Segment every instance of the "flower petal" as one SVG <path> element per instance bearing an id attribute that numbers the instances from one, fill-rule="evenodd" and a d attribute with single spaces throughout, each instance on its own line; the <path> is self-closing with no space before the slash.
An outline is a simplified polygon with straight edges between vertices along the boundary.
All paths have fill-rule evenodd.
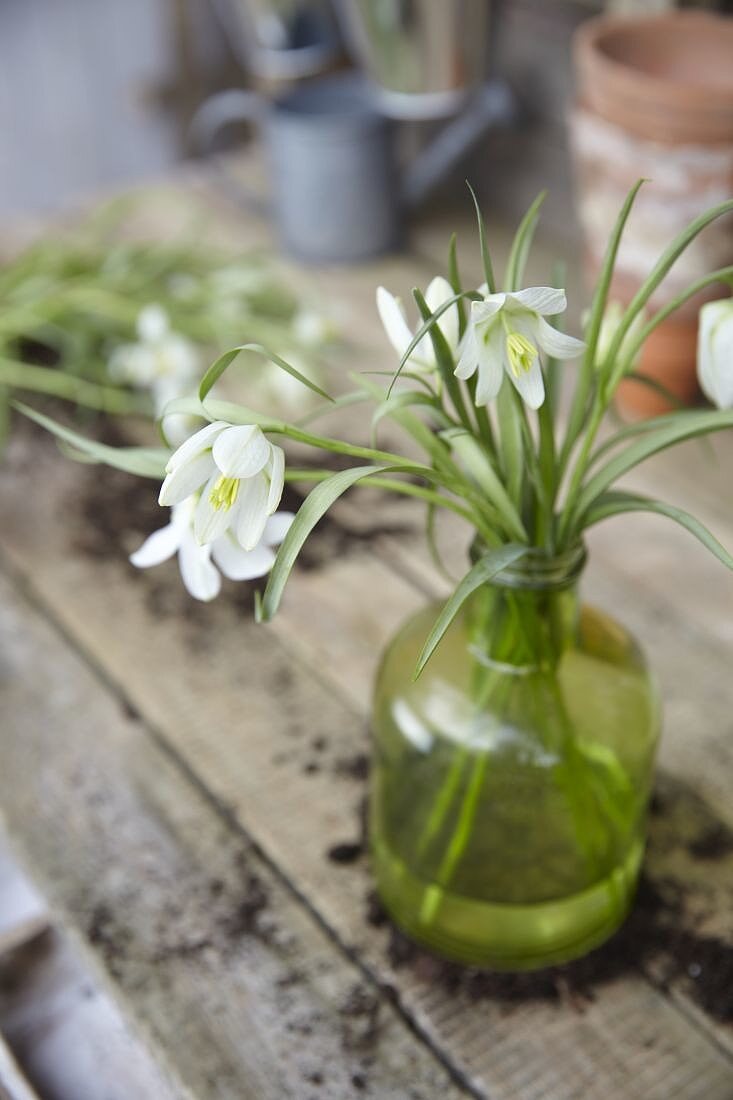
<path id="1" fill-rule="evenodd" d="M 511 293 L 507 295 L 507 306 L 510 311 L 517 307 L 545 316 L 554 316 L 565 311 L 567 307 L 567 298 L 563 289 L 549 287 L 534 287 Z"/>
<path id="2" fill-rule="evenodd" d="M 153 532 L 134 553 L 130 555 L 129 561 L 138 568 L 148 568 L 162 563 L 170 558 L 178 551 L 184 533 L 179 524 L 170 523 L 164 527 Z"/>
<path id="3" fill-rule="evenodd" d="M 453 289 L 449 282 L 442 276 L 436 276 L 431 282 L 426 290 L 425 299 L 432 314 L 454 295 Z M 453 305 L 443 313 L 438 322 L 438 326 L 452 352 L 457 349 L 459 341 L 459 315 L 457 306 Z"/>
<path id="4" fill-rule="evenodd" d="M 531 409 L 536 410 L 543 404 L 545 396 L 544 381 L 539 356 L 528 371 L 521 370 L 517 376 L 511 370 L 507 370 L 510 379 L 524 401 Z"/>
<path id="5" fill-rule="evenodd" d="M 698 341 L 698 378 L 703 392 L 713 404 L 722 409 L 733 407 L 733 303 L 730 299 L 705 304 L 700 311 Z"/>
<path id="6" fill-rule="evenodd" d="M 226 534 L 212 545 L 212 557 L 225 576 L 234 581 L 240 581 L 252 579 L 263 576 L 269 572 L 275 559 L 275 554 L 269 547 L 261 543 L 249 551 L 244 550 L 230 535 Z"/>
<path id="7" fill-rule="evenodd" d="M 162 339 L 169 330 L 169 317 L 164 308 L 158 304 L 154 303 L 143 308 L 137 318 L 136 327 L 139 338 L 146 343 L 154 343 Z"/>
<path id="8" fill-rule="evenodd" d="M 479 373 L 477 382 L 475 399 L 476 405 L 486 405 L 496 397 L 500 390 L 503 382 L 504 364 L 504 336 L 500 325 L 495 325 L 487 334 L 487 340 L 477 342 L 479 357 Z"/>
<path id="9" fill-rule="evenodd" d="M 376 298 L 378 312 L 388 338 L 393 347 L 401 358 L 412 340 L 413 335 L 408 326 L 400 301 L 385 288 L 381 286 L 377 289 Z"/>
<path id="10" fill-rule="evenodd" d="M 471 309 L 471 319 L 473 323 L 478 325 L 494 317 L 505 306 L 507 295 L 503 293 L 490 294 L 482 301 L 476 302 L 472 302 Z"/>
<path id="11" fill-rule="evenodd" d="M 284 479 L 285 457 L 283 449 L 275 445 L 271 445 L 271 460 L 267 472 L 270 479 L 270 483 L 267 504 L 267 512 L 270 516 L 276 511 L 282 496 L 284 485 Z"/>
<path id="12" fill-rule="evenodd" d="M 211 448 L 214 440 L 221 432 L 231 426 L 224 422 L 217 421 L 206 425 L 194 434 L 176 449 L 167 463 L 166 471 L 169 472 L 184 464 L 198 454 Z"/>
<path id="13" fill-rule="evenodd" d="M 257 474 L 266 466 L 271 454 L 271 446 L 259 427 L 253 425 L 230 426 L 215 439 L 212 451 L 214 460 L 224 477 L 250 478 Z"/>
<path id="14" fill-rule="evenodd" d="M 178 558 L 181 576 L 184 584 L 190 595 L 199 600 L 207 602 L 218 596 L 221 585 L 221 579 L 217 570 L 211 561 L 211 548 L 207 546 L 201 546 L 197 544 L 192 533 L 189 533 L 180 546 Z"/>
<path id="15" fill-rule="evenodd" d="M 291 512 L 286 511 L 277 512 L 268 518 L 263 534 L 262 541 L 269 546 L 274 546 L 278 545 L 283 541 L 296 516 Z"/>
<path id="16" fill-rule="evenodd" d="M 180 465 L 173 468 L 166 476 L 162 484 L 159 496 L 159 504 L 166 506 L 179 503 L 191 495 L 217 470 L 210 451 L 205 451 L 193 458 Z"/>
<path id="17" fill-rule="evenodd" d="M 586 349 L 583 341 L 558 331 L 540 316 L 536 321 L 534 328 L 534 335 L 541 348 L 549 355 L 557 359 L 571 359 L 581 354 Z"/>
<path id="18" fill-rule="evenodd" d="M 222 477 L 217 467 L 203 489 L 194 514 L 193 530 L 195 538 L 199 545 L 209 544 L 219 537 L 232 525 L 237 514 L 236 510 L 243 486 L 248 482 L 241 482 L 237 490 L 237 498 L 232 506 L 228 508 L 221 506 L 217 508 L 212 502 L 211 497 L 217 482 Z"/>
<path id="19" fill-rule="evenodd" d="M 455 376 L 464 380 L 470 378 L 474 373 L 478 366 L 479 353 L 474 324 L 470 324 L 467 329 L 462 342 L 458 363 L 454 372 Z"/>
<path id="20" fill-rule="evenodd" d="M 236 537 L 243 549 L 252 550 L 261 540 L 268 517 L 267 507 L 269 490 L 269 481 L 263 473 L 242 482 L 236 504 L 237 512 L 234 522 Z"/>

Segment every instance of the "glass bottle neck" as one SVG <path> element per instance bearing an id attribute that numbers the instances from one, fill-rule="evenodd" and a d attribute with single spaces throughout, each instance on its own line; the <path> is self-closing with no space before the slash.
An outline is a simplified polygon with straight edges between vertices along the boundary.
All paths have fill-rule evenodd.
<path id="1" fill-rule="evenodd" d="M 586 559 L 585 546 L 580 542 L 562 554 L 553 556 L 534 547 L 522 558 L 493 578 L 477 591 L 468 612 L 468 623 L 472 652 L 479 659 L 526 670 L 554 668 L 564 651 L 575 643 L 579 622 L 578 582 Z M 473 545 L 470 553 L 474 560 L 481 556 L 481 548 Z"/>

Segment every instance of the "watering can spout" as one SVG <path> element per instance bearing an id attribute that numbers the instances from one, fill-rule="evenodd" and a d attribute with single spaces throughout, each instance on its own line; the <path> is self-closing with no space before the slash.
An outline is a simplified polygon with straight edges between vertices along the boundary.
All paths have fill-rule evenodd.
<path id="1" fill-rule="evenodd" d="M 402 202 L 409 210 L 417 207 L 475 145 L 489 128 L 510 124 L 515 119 L 517 112 L 515 97 L 507 84 L 500 80 L 492 80 L 480 87 L 466 104 L 461 114 L 450 122 L 428 145 L 408 168 L 402 184 Z"/>

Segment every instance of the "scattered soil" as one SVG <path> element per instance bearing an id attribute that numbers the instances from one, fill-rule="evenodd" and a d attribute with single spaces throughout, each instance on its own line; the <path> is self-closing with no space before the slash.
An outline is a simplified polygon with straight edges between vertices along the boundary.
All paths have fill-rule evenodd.
<path id="1" fill-rule="evenodd" d="M 733 1022 L 733 947 L 715 937 L 699 935 L 681 926 L 684 909 L 683 893 L 676 884 L 655 884 L 642 876 L 633 910 L 624 926 L 610 941 L 584 958 L 565 965 L 527 973 L 509 974 L 479 970 L 444 961 L 414 944 L 391 921 L 373 891 L 367 896 L 365 918 L 373 927 L 388 927 L 386 953 L 391 966 L 397 970 L 409 966 L 421 980 L 440 983 L 451 996 L 461 994 L 472 1000 L 490 999 L 508 1004 L 539 1000 L 565 1003 L 578 1010 L 593 1000 L 604 984 L 633 973 L 645 972 L 662 989 L 682 983 L 690 996 L 711 1016 L 722 1022 Z"/>
<path id="2" fill-rule="evenodd" d="M 352 864 L 359 860 L 364 853 L 364 848 L 362 842 L 342 842 L 334 845 L 327 850 L 327 857 L 331 862 L 339 864 Z"/>
<path id="3" fill-rule="evenodd" d="M 349 757 L 338 759 L 335 764 L 334 771 L 336 775 L 353 779 L 357 781 L 364 781 L 368 778 L 370 766 L 369 755 L 364 752 L 360 752 Z"/>
<path id="4" fill-rule="evenodd" d="M 712 826 L 690 844 L 688 849 L 692 855 L 699 859 L 712 860 L 718 859 L 733 852 L 733 832 L 721 823 Z"/>
<path id="5" fill-rule="evenodd" d="M 342 1022 L 342 1040 L 344 1049 L 355 1052 L 363 1052 L 373 1048 L 379 1037 L 380 1023 L 379 1019 L 380 1009 L 379 993 L 360 983 L 353 987 L 339 1008 L 339 1012 Z"/>
<path id="6" fill-rule="evenodd" d="M 173 959 L 187 958 L 213 948 L 223 954 L 234 948 L 244 936 L 253 936 L 267 943 L 272 942 L 276 930 L 272 922 L 264 918 L 270 903 L 268 890 L 259 875 L 247 869 L 246 857 L 239 852 L 230 882 L 215 878 L 203 881 L 199 887 L 192 890 L 185 911 L 162 914 L 151 945 L 145 952 L 145 962 L 155 965 Z M 91 910 L 86 927 L 87 938 L 100 952 L 113 976 L 121 977 L 125 963 L 135 958 L 140 961 L 140 942 L 133 943 L 131 931 L 124 923 L 122 907 L 117 914 L 106 903 L 99 903 Z M 191 928 L 190 922 L 191 914 L 199 914 L 202 919 Z M 195 928 L 204 925 L 207 932 L 199 933 Z"/>

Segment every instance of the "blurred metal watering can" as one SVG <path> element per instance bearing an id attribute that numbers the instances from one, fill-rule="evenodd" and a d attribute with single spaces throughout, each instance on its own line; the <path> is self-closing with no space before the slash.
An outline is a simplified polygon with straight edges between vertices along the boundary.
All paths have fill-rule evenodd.
<path id="1" fill-rule="evenodd" d="M 486 80 L 489 59 L 490 29 L 490 11 L 499 1 L 483 0 L 334 0 L 349 46 L 375 87 L 384 113 L 396 118 L 437 118 L 456 113 L 464 100 Z"/>
<path id="2" fill-rule="evenodd" d="M 216 135 L 226 126 L 244 120 L 254 123 L 263 133 L 268 154 L 272 196 L 254 196 L 230 177 L 225 177 L 239 199 L 273 215 L 283 247 L 293 255 L 310 262 L 356 262 L 393 249 L 400 245 L 405 210 L 416 206 L 474 144 L 489 125 L 505 123 L 513 117 L 513 98 L 503 82 L 485 83 L 468 102 L 462 114 L 448 124 L 410 166 L 401 182 L 396 165 L 393 121 L 385 117 L 367 81 L 353 72 L 306 82 L 272 101 L 245 90 L 224 91 L 206 101 L 193 119 L 192 132 L 193 145 L 202 153 L 210 152 Z"/>

